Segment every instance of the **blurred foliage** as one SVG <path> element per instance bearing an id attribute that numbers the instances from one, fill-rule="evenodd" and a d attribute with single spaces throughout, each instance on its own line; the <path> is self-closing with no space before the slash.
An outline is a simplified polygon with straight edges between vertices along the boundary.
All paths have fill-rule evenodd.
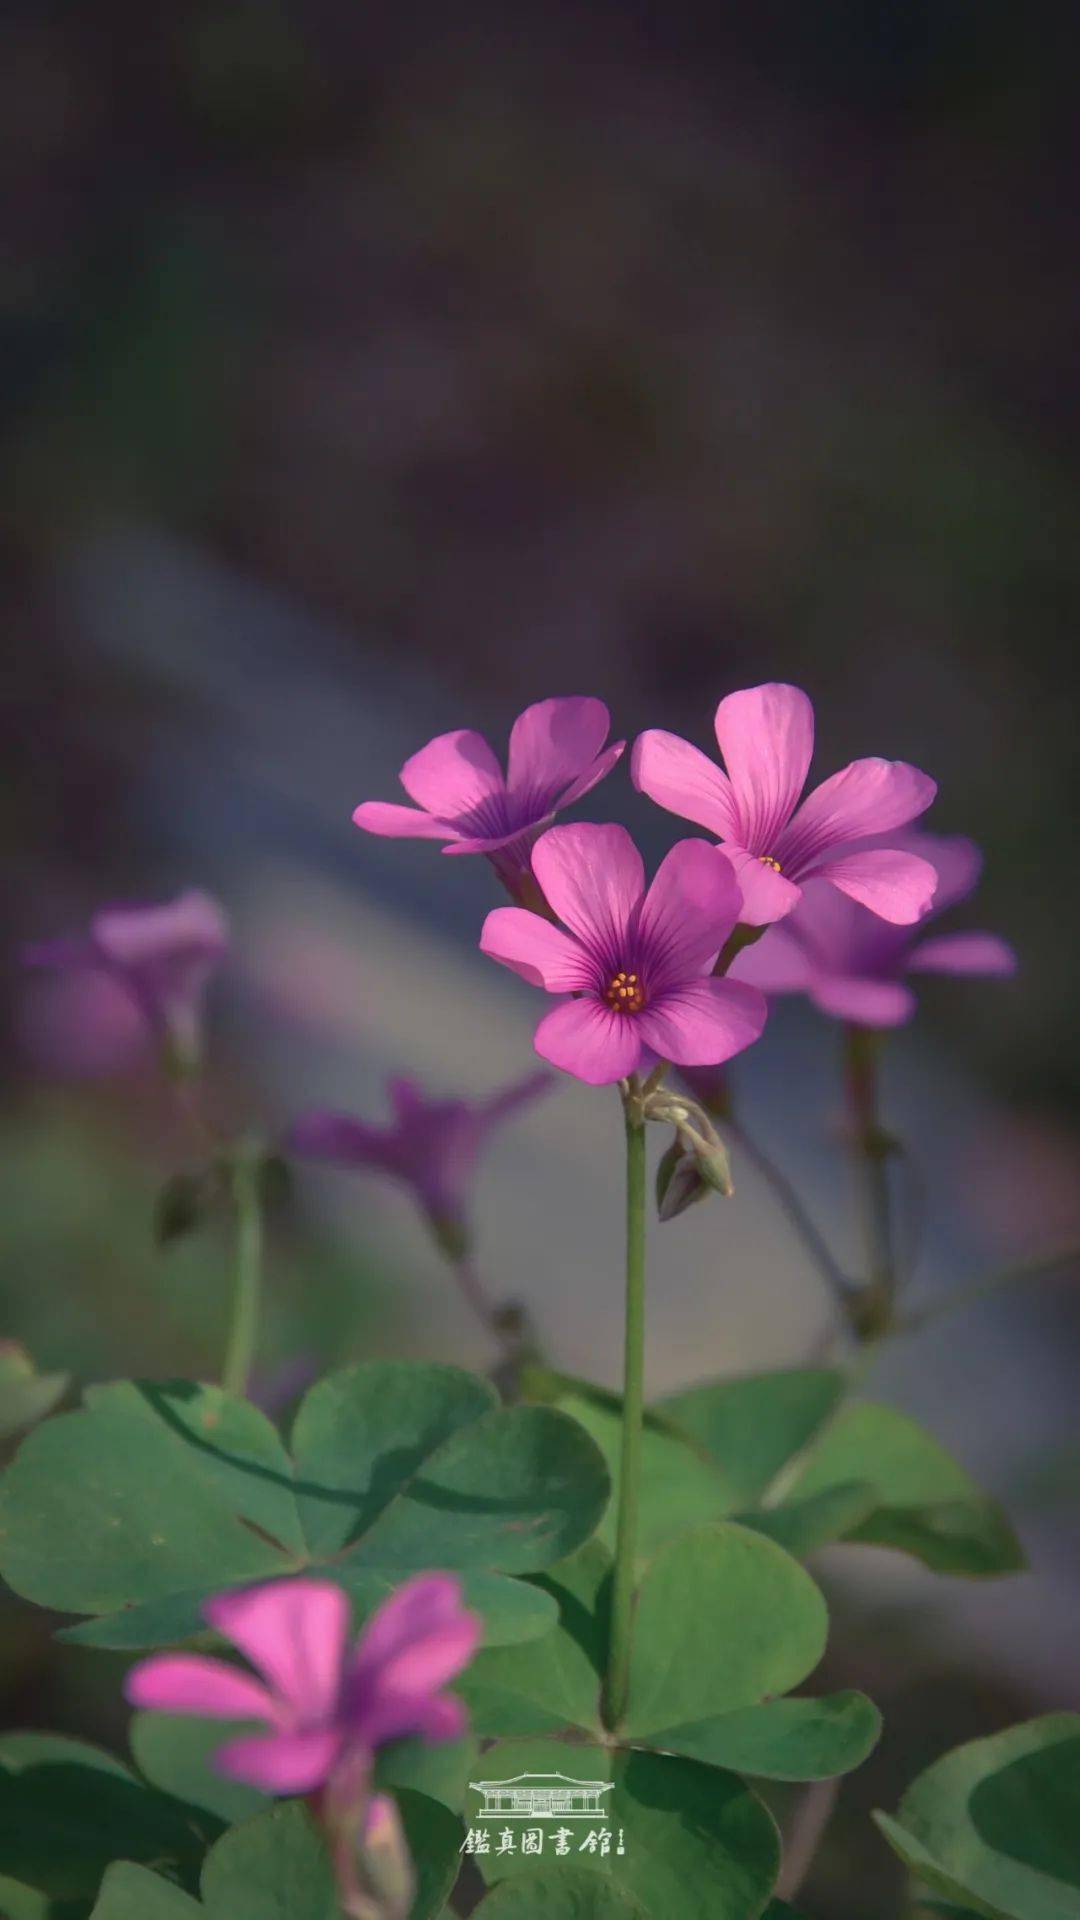
<path id="1" fill-rule="evenodd" d="M 95 1104 L 44 1096 L 11 1116 L 0 1148 L 0 1207 L 6 1224 L 0 1287 L 0 1325 L 16 1327 L 40 1367 L 65 1366 L 79 1382 L 125 1375 L 214 1379 L 220 1365 L 232 1258 L 227 1222 L 187 1235 L 161 1252 L 155 1241 L 154 1209 L 166 1169 L 133 1151 L 134 1141 L 116 1113 L 112 1129 Z M 307 1353 L 315 1368 L 392 1347 L 399 1333 L 390 1276 L 357 1246 L 322 1245 L 286 1213 L 276 1215 L 269 1257 L 264 1375 L 267 1381 L 281 1364 Z"/>

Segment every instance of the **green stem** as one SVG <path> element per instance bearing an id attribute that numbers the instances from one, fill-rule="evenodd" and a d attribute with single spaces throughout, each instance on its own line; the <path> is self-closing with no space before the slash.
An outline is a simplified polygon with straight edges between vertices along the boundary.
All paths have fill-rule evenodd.
<path id="1" fill-rule="evenodd" d="M 1080 1263 L 1080 1248 L 1076 1246 L 1035 1258 L 992 1273 L 966 1286 L 955 1288 L 920 1309 L 915 1309 L 898 1321 L 893 1330 L 898 1335 L 911 1334 L 954 1314 L 963 1311 L 1002 1290 L 1034 1280 L 1060 1269 Z"/>
<path id="2" fill-rule="evenodd" d="M 852 1326 L 860 1339 L 876 1339 L 891 1323 L 896 1285 L 888 1165 L 894 1144 L 881 1125 L 879 1116 L 877 1068 L 880 1034 L 855 1025 L 845 1028 L 845 1074 L 864 1242 L 864 1284 L 852 1306 Z"/>
<path id="3" fill-rule="evenodd" d="M 770 1190 L 799 1240 L 831 1291 L 846 1316 L 848 1312 L 852 1288 L 792 1182 L 733 1112 L 723 1124 L 730 1138 L 754 1167 Z"/>
<path id="4" fill-rule="evenodd" d="M 726 974 L 731 963 L 738 954 L 761 938 L 766 929 L 762 927 L 755 927 L 739 922 L 734 928 L 718 957 L 713 969 L 714 976 L 722 976 Z"/>
<path id="5" fill-rule="evenodd" d="M 231 1169 L 232 1193 L 236 1218 L 235 1283 L 232 1316 L 221 1383 L 225 1390 L 242 1398 L 246 1394 L 257 1342 L 262 1290 L 263 1228 L 257 1163 L 245 1149 L 239 1148 L 233 1153 Z"/>
<path id="6" fill-rule="evenodd" d="M 644 1397 L 645 1276 L 645 1193 L 646 1173 L 645 1128 L 635 1087 L 624 1101 L 627 1157 L 625 1341 L 619 1495 L 608 1668 L 604 1697 L 604 1719 L 609 1729 L 616 1729 L 626 1714 L 629 1679 L 631 1628 L 635 1582 Z"/>

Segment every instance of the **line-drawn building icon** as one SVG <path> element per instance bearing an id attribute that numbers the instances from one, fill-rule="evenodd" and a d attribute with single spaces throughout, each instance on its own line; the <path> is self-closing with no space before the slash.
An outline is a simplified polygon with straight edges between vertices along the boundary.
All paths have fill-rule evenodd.
<path id="1" fill-rule="evenodd" d="M 596 1780 L 577 1780 L 559 1773 L 541 1774 L 526 1774 L 499 1781 L 470 1781 L 470 1788 L 484 1796 L 484 1803 L 478 1810 L 476 1818 L 604 1817 L 601 1796 L 610 1791 L 613 1783 Z"/>

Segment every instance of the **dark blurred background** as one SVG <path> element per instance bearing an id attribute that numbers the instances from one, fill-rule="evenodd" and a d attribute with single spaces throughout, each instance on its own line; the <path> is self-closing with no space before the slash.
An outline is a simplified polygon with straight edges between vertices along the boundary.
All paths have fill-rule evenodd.
<path id="1" fill-rule="evenodd" d="M 226 1118 L 279 1127 L 301 1103 L 332 1100 L 375 1115 L 385 1071 L 414 1070 L 438 1089 L 479 1092 L 528 1068 L 533 998 L 474 957 L 478 918 L 496 896 L 483 864 L 360 837 L 348 817 L 360 798 L 395 798 L 399 762 L 436 730 L 476 724 L 501 744 L 520 707 L 552 691 L 603 695 L 619 735 L 662 724 L 709 745 L 715 701 L 732 687 L 783 677 L 807 686 L 818 708 L 818 776 L 864 752 L 912 759 L 941 781 L 930 825 L 979 839 L 988 869 L 968 921 L 1005 932 L 1023 958 L 1014 984 L 927 984 L 919 1021 L 891 1050 L 890 1109 L 925 1167 L 923 1290 L 1074 1240 L 1078 1221 L 1075 654 L 1079 607 L 1075 29 L 1067 9 L 994 0 L 759 0 L 722 8 L 517 4 L 509 8 L 282 0 L 146 7 L 7 3 L 0 60 L 0 327 L 3 518 L 5 951 L 12 964 L 0 1201 L 6 1228 L 0 1330 L 83 1378 L 218 1365 L 224 1248 L 203 1241 L 158 1259 L 147 1227 L 156 1185 L 188 1148 L 149 1074 L 91 1082 L 77 1032 L 17 974 L 17 942 L 76 928 L 99 900 L 209 885 L 233 912 L 237 953 L 214 1002 L 214 1096 Z M 889 1716 L 886 1746 L 842 1796 L 833 1840 L 802 1899 L 813 1920 L 898 1912 L 895 1870 L 862 1815 L 953 1741 L 1046 1705 L 1076 1704 L 1075 1384 L 1080 1324 L 1068 1275 L 1002 1300 L 881 1362 L 879 1391 L 914 1409 L 1018 1511 L 1036 1572 L 993 1589 L 932 1580 L 870 1553 L 837 1561 L 835 1677 L 867 1683 Z M 380 1350 L 485 1357 L 400 1198 L 332 1177 L 303 1180 L 275 1235 L 267 1366 L 300 1349 L 319 1365 Z M 505 1138 L 483 1193 L 488 1263 L 525 1296 L 563 1362 L 613 1378 L 619 1287 L 610 1236 L 619 1172 L 593 1096 L 567 1086 Z M 708 1209 L 657 1239 L 651 1360 L 657 1388 L 706 1372 L 799 1361 L 821 1335 L 824 1308 L 804 1260 L 750 1176 L 727 1211 Z M 840 1237 L 849 1232 L 831 1031 L 787 1007 L 737 1077 L 752 1115 Z M 38 1619 L 9 1604 L 0 1672 L 5 1717 L 121 1738 L 113 1662 L 52 1648 Z M 679 830 L 631 791 L 622 769 L 588 803 L 593 815 L 624 817 L 655 857 Z"/>

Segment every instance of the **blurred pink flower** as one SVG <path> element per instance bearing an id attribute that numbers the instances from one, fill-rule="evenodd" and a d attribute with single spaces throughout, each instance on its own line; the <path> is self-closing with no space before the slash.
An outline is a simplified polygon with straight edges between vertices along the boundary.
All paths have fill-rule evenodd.
<path id="1" fill-rule="evenodd" d="M 757 1039 L 765 1023 L 767 1006 L 755 988 L 710 976 L 714 962 L 739 916 L 742 896 L 731 865 L 722 852 L 701 840 L 687 839 L 669 851 L 646 894 L 643 862 L 628 832 L 616 825 L 584 824 L 551 828 L 534 846 L 533 867 L 548 902 L 569 932 L 519 907 L 495 909 L 485 920 L 481 950 L 548 992 L 568 996 L 541 1020 L 533 1042 L 539 1055 L 590 1084 L 609 1084 L 637 1071 L 644 1053 L 681 1064 L 720 1063 Z"/>
<path id="2" fill-rule="evenodd" d="M 128 904 L 105 907 L 93 915 L 87 935 L 36 944 L 22 950 L 26 965 L 68 977 L 94 976 L 121 990 L 156 1040 L 170 1049 L 178 1062 L 191 1065 L 199 1054 L 202 1000 L 206 983 L 228 948 L 228 927 L 222 908 L 205 893 L 191 890 L 164 904 Z M 115 996 L 111 1012 L 107 999 L 97 1009 L 111 1030 L 115 1025 Z M 95 1000 L 87 995 L 87 1019 L 95 1018 Z M 112 1042 L 106 1034 L 105 1058 L 112 1060 Z M 73 1057 L 86 1057 L 86 1042 Z"/>
<path id="3" fill-rule="evenodd" d="M 125 1695 L 134 1706 L 168 1713 L 263 1722 L 269 1731 L 230 1739 L 213 1757 L 218 1771 L 272 1794 L 311 1793 L 347 1776 L 351 1791 L 367 1792 L 373 1759 L 379 1747 L 411 1735 L 433 1744 L 460 1738 L 467 1720 L 461 1701 L 440 1690 L 468 1664 L 482 1633 L 480 1617 L 462 1607 L 460 1580 L 449 1574 L 423 1574 L 407 1581 L 380 1606 L 351 1648 L 349 1642 L 349 1601 L 343 1589 L 330 1581 L 308 1578 L 287 1579 L 215 1597 L 203 1609 L 207 1622 L 241 1651 L 262 1678 L 218 1659 L 187 1653 L 157 1654 L 137 1664 L 127 1675 Z"/>
<path id="4" fill-rule="evenodd" d="M 65 1079 L 78 1078 L 96 1079 L 130 1070 L 146 1053 L 151 1040 L 145 1019 L 124 986 L 103 973 L 68 971 L 43 975 L 22 995 L 16 1012 L 16 1039 L 20 1051 L 38 1073 Z"/>
<path id="5" fill-rule="evenodd" d="M 716 833 L 733 863 L 743 891 L 742 921 L 754 926 L 768 925 L 793 910 L 804 882 L 819 876 L 887 921 L 903 925 L 917 921 L 931 904 L 935 875 L 925 859 L 878 844 L 871 852 L 859 843 L 910 822 L 932 803 L 937 783 L 908 763 L 871 758 L 855 761 L 820 784 L 798 805 L 813 754 L 814 722 L 812 702 L 800 689 L 777 682 L 733 693 L 720 702 L 715 715 L 715 731 L 727 772 L 688 742 L 666 731 L 648 730 L 634 744 L 631 767 L 634 784 L 662 807 Z"/>
<path id="6" fill-rule="evenodd" d="M 412 1190 L 441 1243 L 452 1253 L 458 1253 L 467 1234 L 472 1192 L 479 1158 L 492 1132 L 507 1118 L 551 1089 L 554 1076 L 538 1071 L 481 1101 L 428 1099 L 414 1081 L 398 1078 L 388 1084 L 395 1117 L 391 1126 L 371 1126 L 351 1116 L 331 1111 L 314 1111 L 299 1117 L 288 1132 L 286 1149 L 301 1157 L 322 1160 L 343 1168 L 376 1170 L 394 1177 Z"/>
<path id="7" fill-rule="evenodd" d="M 813 881 L 790 916 L 737 956 L 731 967 L 732 976 L 754 984 L 767 993 L 803 992 L 826 1014 L 867 1027 L 891 1027 L 907 1021 L 915 1010 L 915 996 L 903 977 L 921 972 L 1005 978 L 1017 970 L 1014 949 L 997 935 L 985 932 L 962 932 L 923 938 L 923 927 L 894 927 L 819 881 Z M 938 836 L 914 832 L 896 835 L 891 844 L 930 863 L 938 877 L 929 920 L 972 894 L 983 863 L 978 848 L 967 838 Z"/>
<path id="8" fill-rule="evenodd" d="M 555 697 L 530 706 L 513 723 L 506 776 L 487 741 L 476 731 L 458 730 L 436 737 L 407 761 L 399 778 L 415 807 L 372 801 L 359 805 L 352 816 L 356 825 L 378 835 L 442 840 L 447 854 L 479 853 L 487 856 L 514 897 L 528 881 L 530 851 L 536 838 L 560 810 L 584 796 L 613 768 L 624 750 L 625 741 L 604 746 L 611 725 L 608 710 L 602 701 L 587 697 Z"/>

